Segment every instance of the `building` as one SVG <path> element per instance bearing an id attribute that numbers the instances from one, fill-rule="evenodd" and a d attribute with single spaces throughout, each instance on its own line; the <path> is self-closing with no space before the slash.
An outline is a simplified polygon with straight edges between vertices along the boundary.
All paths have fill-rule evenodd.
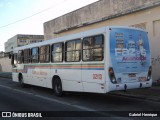
<path id="1" fill-rule="evenodd" d="M 16 47 L 25 45 L 33 43 L 40 42 L 44 41 L 44 36 L 42 35 L 30 35 L 18 34 L 13 37 L 7 40 L 9 41 L 5 42 L 5 52 L 9 52 L 14 51 L 12 50 Z"/>
<path id="2" fill-rule="evenodd" d="M 44 39 L 46 40 L 58 37 L 76 33 L 86 30 L 97 28 L 104 26 L 116 25 L 125 26 L 132 26 L 141 28 L 147 30 L 151 45 L 152 61 L 153 76 L 153 80 L 157 80 L 160 79 L 160 54 L 159 50 L 160 42 L 160 13 L 159 15 L 160 7 L 160 0 L 101 0 L 99 1 L 79 9 L 72 12 L 59 17 L 52 20 L 44 23 Z"/>
<path id="3" fill-rule="evenodd" d="M 9 57 L 9 54 L 2 51 L 0 53 L 0 58 L 7 57 Z"/>
<path id="4" fill-rule="evenodd" d="M 11 72 L 12 70 L 11 62 L 9 58 L 9 54 L 6 53 L 2 51 L 0 53 L 0 72 Z"/>

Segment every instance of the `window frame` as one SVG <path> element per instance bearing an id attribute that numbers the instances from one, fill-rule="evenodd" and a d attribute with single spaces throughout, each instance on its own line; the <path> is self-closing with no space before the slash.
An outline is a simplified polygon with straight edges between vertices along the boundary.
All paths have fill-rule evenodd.
<path id="1" fill-rule="evenodd" d="M 23 64 L 24 62 L 24 51 L 23 50 L 19 50 L 17 56 L 17 63 L 19 64 Z M 22 54 L 21 56 L 19 52 L 22 51 L 21 55 Z"/>
<path id="2" fill-rule="evenodd" d="M 18 53 L 14 53 L 14 64 L 18 64 Z"/>
<path id="3" fill-rule="evenodd" d="M 65 46 L 64 42 L 59 42 L 57 43 L 53 43 L 50 48 L 51 48 L 51 52 L 50 50 L 51 56 L 51 62 L 53 63 L 57 63 L 65 61 L 64 60 L 64 52 Z M 53 52 L 55 53 L 62 53 L 62 60 L 60 61 L 53 61 L 53 53 L 52 54 L 53 50 L 52 52 L 53 48 L 53 46 L 56 44 L 62 44 L 62 51 L 60 52 Z"/>
<path id="4" fill-rule="evenodd" d="M 43 45 L 39 47 L 39 62 L 42 63 L 49 63 L 50 61 L 50 50 L 51 52 L 50 47 L 51 49 L 50 44 L 47 45 Z M 41 55 L 44 55 L 42 54 L 41 53 L 41 48 L 43 47 L 47 47 L 48 45 L 49 49 L 49 53 L 44 52 L 46 53 L 44 53 L 45 59 L 43 60 L 41 60 Z M 47 54 L 49 58 L 48 57 L 48 61 L 47 62 L 46 58 Z"/>
<path id="5" fill-rule="evenodd" d="M 105 39 L 104 38 L 104 34 L 97 34 L 99 35 L 88 36 L 83 38 L 82 43 L 82 61 L 85 62 L 89 62 L 102 61 L 104 60 L 104 47 L 105 43 L 104 45 Z M 95 59 L 89 60 L 84 60 L 83 53 L 84 55 L 84 50 L 90 50 L 91 51 L 95 49 L 102 49 L 102 54 L 101 52 L 102 57 L 101 55 L 102 59 L 100 60 L 93 60 Z M 102 40 L 101 47 L 94 47 L 93 42 L 93 40 L 91 42 L 92 47 L 90 48 L 84 49 L 84 44 L 85 38 L 90 38 L 94 39 L 94 38 L 98 36 L 102 36 Z M 90 52 L 90 54 L 91 54 L 91 53 Z"/>
<path id="6" fill-rule="evenodd" d="M 27 62 L 25 62 L 25 54 L 24 55 L 24 63 L 30 63 L 31 61 L 31 53 L 30 48 L 26 48 L 28 49 L 24 49 L 23 52 L 25 53 L 25 50 L 29 50 L 29 54 L 26 56 L 27 60 L 26 58 Z M 28 52 L 27 51 L 27 53 L 28 53 Z"/>
<path id="7" fill-rule="evenodd" d="M 36 47 L 31 48 L 31 63 L 39 63 L 39 47 L 38 46 Z M 38 56 L 38 58 L 37 62 L 33 62 L 33 61 L 32 48 L 33 50 L 34 48 L 38 48 L 38 54 L 33 56 Z"/>
<path id="8" fill-rule="evenodd" d="M 76 39 L 69 40 L 65 42 L 65 57 L 64 58 L 65 58 L 65 62 L 80 62 L 82 58 L 82 39 L 81 38 L 76 38 Z M 67 44 L 69 42 L 75 41 L 76 44 L 76 40 L 78 41 L 79 40 L 80 41 L 81 47 L 80 47 L 80 50 L 76 50 L 76 48 L 74 50 L 71 50 L 73 52 L 74 51 L 74 56 L 76 51 L 80 51 L 80 54 L 79 55 L 80 55 L 80 57 L 78 61 L 67 61 L 67 52 L 70 52 L 70 51 L 67 51 Z M 77 45 L 75 44 L 75 45 Z"/>

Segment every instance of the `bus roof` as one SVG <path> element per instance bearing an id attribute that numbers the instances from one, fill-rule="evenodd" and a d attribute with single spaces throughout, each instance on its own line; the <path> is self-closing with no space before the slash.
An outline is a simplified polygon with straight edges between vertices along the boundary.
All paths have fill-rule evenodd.
<path id="1" fill-rule="evenodd" d="M 18 52 L 18 50 L 22 50 L 35 47 L 39 47 L 45 45 L 47 45 L 60 42 L 64 42 L 69 40 L 81 38 L 93 35 L 102 34 L 108 29 L 111 28 L 111 29 L 114 28 L 134 29 L 136 30 L 145 31 L 142 29 L 133 27 L 123 26 L 107 26 L 99 28 L 98 28 L 90 30 L 89 30 L 82 32 L 78 33 L 65 36 L 61 37 L 54 38 L 49 40 L 46 40 L 42 42 L 34 43 L 19 47 L 16 47 L 14 50 L 14 52 Z M 54 41 L 56 42 L 53 42 Z"/>

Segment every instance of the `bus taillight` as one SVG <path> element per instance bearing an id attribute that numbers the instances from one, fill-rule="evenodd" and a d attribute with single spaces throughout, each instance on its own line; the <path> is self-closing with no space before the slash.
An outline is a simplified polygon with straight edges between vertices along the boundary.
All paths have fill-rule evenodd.
<path id="1" fill-rule="evenodd" d="M 151 78 L 152 70 L 152 67 L 150 66 L 148 71 L 147 80 L 148 82 Z"/>
<path id="2" fill-rule="evenodd" d="M 111 82 L 115 84 L 117 83 L 115 75 L 112 67 L 110 67 L 108 71 Z"/>

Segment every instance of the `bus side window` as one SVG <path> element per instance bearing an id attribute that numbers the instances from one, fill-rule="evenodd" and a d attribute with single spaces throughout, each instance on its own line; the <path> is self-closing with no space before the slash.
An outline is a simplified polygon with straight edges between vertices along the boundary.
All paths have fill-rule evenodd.
<path id="1" fill-rule="evenodd" d="M 14 54 L 10 54 L 9 57 L 10 60 L 11 58 L 11 65 L 14 66 Z"/>
<path id="2" fill-rule="evenodd" d="M 84 38 L 83 41 L 83 61 L 101 61 L 103 60 L 103 56 L 104 52 L 103 54 L 104 40 L 104 36 L 102 35 L 96 35 L 98 36 L 93 36 Z"/>
<path id="3" fill-rule="evenodd" d="M 30 63 L 30 49 L 25 49 L 24 52 L 24 63 Z"/>
<path id="4" fill-rule="evenodd" d="M 65 47 L 65 51 L 66 53 L 65 56 L 66 54 L 65 59 L 67 62 L 77 62 L 81 60 L 81 39 L 75 39 L 77 40 L 73 40 L 66 42 Z"/>
<path id="5" fill-rule="evenodd" d="M 56 43 L 52 45 L 51 50 L 52 55 L 50 56 L 52 56 L 51 61 L 54 62 L 62 62 L 63 60 L 63 55 L 64 43 Z"/>
<path id="6" fill-rule="evenodd" d="M 14 64 L 17 64 L 17 53 L 15 53 L 14 56 Z"/>
<path id="7" fill-rule="evenodd" d="M 17 58 L 18 64 L 22 64 L 24 61 L 24 57 L 23 50 L 19 50 L 18 53 L 18 60 Z"/>
<path id="8" fill-rule="evenodd" d="M 39 58 L 41 63 L 45 63 L 50 62 L 50 45 L 44 45 L 46 46 L 42 46 L 40 47 L 40 51 Z"/>
<path id="9" fill-rule="evenodd" d="M 33 48 L 31 50 L 31 55 L 32 63 L 38 63 L 39 61 L 39 57 L 38 56 L 39 52 L 39 48 L 37 47 Z"/>

